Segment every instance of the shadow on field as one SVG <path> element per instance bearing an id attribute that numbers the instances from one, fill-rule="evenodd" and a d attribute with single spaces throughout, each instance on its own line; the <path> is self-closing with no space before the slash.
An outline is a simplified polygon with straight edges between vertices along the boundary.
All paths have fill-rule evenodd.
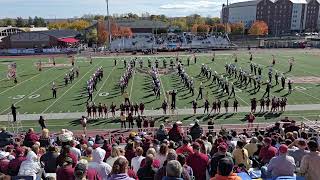
<path id="1" fill-rule="evenodd" d="M 36 101 L 37 102 L 45 102 L 50 100 L 54 98 L 51 97 L 49 98 L 48 98 Z"/>

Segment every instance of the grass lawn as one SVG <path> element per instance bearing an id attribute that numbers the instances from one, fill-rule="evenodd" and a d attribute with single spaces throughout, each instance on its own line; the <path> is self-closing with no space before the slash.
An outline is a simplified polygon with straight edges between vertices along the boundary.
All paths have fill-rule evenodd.
<path id="1" fill-rule="evenodd" d="M 36 70 L 35 63 L 42 59 L 43 63 L 48 61 L 48 58 L 39 58 L 35 57 L 25 58 L 15 58 L 0 58 L 0 85 L 0 114 L 6 114 L 11 111 L 9 108 L 12 103 L 15 103 L 20 114 L 47 113 L 70 112 L 85 112 L 86 96 L 85 88 L 86 82 L 98 67 L 102 66 L 104 70 L 104 77 L 102 81 L 98 83 L 97 90 L 94 94 L 94 102 L 97 104 L 101 102 L 110 105 L 112 101 L 118 106 L 123 100 L 118 85 L 118 81 L 125 70 L 123 67 L 122 57 L 116 57 L 94 58 L 93 65 L 90 65 L 86 58 L 80 57 L 77 58 L 76 65 L 80 70 L 80 76 L 71 84 L 64 86 L 64 75 L 72 68 L 65 66 L 61 67 L 47 68 L 40 72 Z M 159 109 L 164 99 L 164 92 L 169 90 L 178 89 L 177 102 L 177 108 L 191 108 L 191 102 L 197 94 L 193 97 L 189 94 L 187 89 L 180 83 L 180 80 L 176 73 L 165 74 L 161 76 L 162 87 L 160 100 L 154 97 L 150 88 L 151 84 L 151 78 L 148 74 L 139 72 L 139 63 L 137 63 L 136 72 L 130 81 L 127 90 L 130 95 L 131 102 L 144 102 L 147 109 Z M 292 72 L 285 74 L 289 78 L 304 77 L 311 76 L 320 78 L 320 73 L 319 69 L 320 65 L 319 57 L 311 53 L 305 53 L 309 50 L 302 51 L 286 50 L 262 51 L 254 52 L 253 62 L 263 67 L 263 80 L 266 81 L 269 66 L 271 63 L 271 54 L 274 54 L 276 58 L 276 64 L 274 70 L 281 72 L 287 72 L 288 68 L 288 59 L 295 56 L 295 63 Z M 211 102 L 215 98 L 219 98 L 223 101 L 228 96 L 221 96 L 216 86 L 211 84 L 211 82 L 199 76 L 201 64 L 205 64 L 214 71 L 223 74 L 225 70 L 224 67 L 225 63 L 233 63 L 233 51 L 222 51 L 216 53 L 216 60 L 211 63 L 211 55 L 197 54 L 198 61 L 195 65 L 192 60 L 190 66 L 185 67 L 188 74 L 194 78 L 196 93 L 201 82 L 205 84 L 205 94 L 208 90 L 208 97 Z M 320 104 L 319 83 L 313 82 L 308 83 L 294 83 L 294 92 L 287 96 L 287 90 L 279 91 L 280 85 L 272 87 L 271 96 L 288 97 L 288 104 Z M 249 106 L 251 97 L 259 99 L 263 96 L 266 85 L 263 85 L 259 93 L 253 94 L 249 87 L 248 89 L 236 87 L 236 96 L 241 106 Z M 250 65 L 248 52 L 244 51 L 237 51 L 238 58 L 237 69 L 241 68 L 249 71 Z M 17 62 L 18 84 L 15 85 L 12 80 L 6 79 L 7 65 L 11 62 Z M 59 85 L 57 99 L 51 99 L 51 86 L 53 81 Z M 162 68 L 162 57 L 148 56 L 143 57 L 145 69 L 146 71 L 148 57 L 154 62 L 156 58 L 160 59 L 160 68 Z M 70 64 L 69 58 L 56 58 L 56 64 Z M 60 120 L 58 124 L 67 125 L 70 121 Z M 114 58 L 118 58 L 118 65 L 114 68 Z M 181 56 L 184 65 L 188 56 Z M 198 103 L 201 107 L 204 101 L 199 101 Z M 230 77 L 229 80 L 233 82 L 236 80 Z M 128 62 L 131 57 L 126 57 Z"/>

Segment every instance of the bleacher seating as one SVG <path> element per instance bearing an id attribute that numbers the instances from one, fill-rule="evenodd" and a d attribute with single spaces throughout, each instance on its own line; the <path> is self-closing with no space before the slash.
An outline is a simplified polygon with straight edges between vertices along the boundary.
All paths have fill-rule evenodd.
<path id="1" fill-rule="evenodd" d="M 111 45 L 111 51 L 115 52 L 116 51 L 138 51 L 148 49 L 156 49 L 160 50 L 175 49 L 196 49 L 217 48 L 228 48 L 233 47 L 232 43 L 231 43 L 226 35 L 195 35 L 186 33 L 180 34 L 176 34 L 172 33 L 156 35 L 145 33 L 135 34 L 131 37 L 113 38 Z"/>

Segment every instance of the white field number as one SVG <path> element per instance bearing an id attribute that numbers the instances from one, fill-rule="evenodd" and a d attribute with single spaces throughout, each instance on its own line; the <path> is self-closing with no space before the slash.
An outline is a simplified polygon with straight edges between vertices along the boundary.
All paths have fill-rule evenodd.
<path id="1" fill-rule="evenodd" d="M 26 97 L 26 95 L 18 95 L 14 96 L 11 97 L 11 96 L 8 98 L 15 100 L 17 100 L 22 99 Z M 28 99 L 35 99 L 40 97 L 42 95 L 38 94 L 34 94 L 29 96 L 28 95 Z"/>

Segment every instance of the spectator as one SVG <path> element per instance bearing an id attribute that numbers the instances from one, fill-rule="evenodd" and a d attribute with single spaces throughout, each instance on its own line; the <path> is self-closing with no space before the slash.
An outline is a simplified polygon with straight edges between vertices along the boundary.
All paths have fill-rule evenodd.
<path id="1" fill-rule="evenodd" d="M 108 142 L 109 141 L 105 140 L 104 141 L 102 148 L 103 149 L 106 151 L 105 161 L 108 157 L 110 157 L 112 151 L 112 147 L 111 146 Z"/>
<path id="2" fill-rule="evenodd" d="M 156 139 L 157 139 L 161 142 L 165 139 L 169 138 L 168 137 L 168 133 L 166 129 L 165 128 L 164 124 L 161 124 L 159 129 L 157 130 L 156 135 Z"/>
<path id="3" fill-rule="evenodd" d="M 94 169 L 88 169 L 88 161 L 86 160 L 80 160 L 78 164 L 76 165 L 74 173 L 75 179 L 76 180 L 100 180 L 101 178 L 98 174 L 96 170 Z"/>
<path id="4" fill-rule="evenodd" d="M 64 160 L 66 157 L 70 157 L 73 161 L 73 166 L 74 168 L 77 163 L 77 157 L 73 155 L 70 151 L 70 147 L 71 148 L 69 145 L 65 145 L 62 149 L 61 154 L 57 157 L 56 164 L 57 165 L 61 167 L 62 167 L 62 166 L 64 162 Z"/>
<path id="5" fill-rule="evenodd" d="M 233 174 L 233 169 L 234 165 L 232 160 L 229 158 L 223 158 L 218 161 L 218 170 L 216 176 L 210 179 L 211 180 L 242 180 L 242 178 L 238 176 L 234 173 Z"/>
<path id="6" fill-rule="evenodd" d="M 61 132 L 58 137 L 59 137 L 59 139 L 62 143 L 63 147 L 64 145 L 68 145 L 69 144 L 69 140 L 70 142 L 73 138 L 73 133 L 70 131 L 66 129 L 62 129 Z"/>
<path id="7" fill-rule="evenodd" d="M 232 156 L 227 150 L 227 145 L 224 143 L 220 143 L 220 145 L 218 147 L 218 152 L 217 152 L 212 156 L 211 161 L 211 165 L 210 176 L 213 177 L 217 174 L 218 164 L 219 160 L 224 158 L 228 158 L 233 161 Z"/>
<path id="8" fill-rule="evenodd" d="M 128 167 L 128 161 L 123 157 L 119 157 L 114 163 L 112 168 L 111 175 L 109 178 L 106 179 L 111 180 L 134 180 L 134 179 L 129 177 L 127 173 Z"/>
<path id="9" fill-rule="evenodd" d="M 193 143 L 193 149 L 194 153 L 190 155 L 189 156 L 187 160 L 187 164 L 192 168 L 194 173 L 195 179 L 201 179 L 201 180 L 206 178 L 206 174 L 207 166 L 209 161 L 208 156 L 200 152 L 200 144 L 196 142 L 197 143 Z"/>
<path id="10" fill-rule="evenodd" d="M 86 165 L 82 164 L 83 163 L 78 163 L 75 168 L 74 173 L 75 180 L 87 180 L 87 176 L 86 178 L 87 174 L 86 175 L 87 171 Z"/>
<path id="11" fill-rule="evenodd" d="M 89 162 L 88 165 L 88 169 L 91 170 L 91 169 L 96 170 L 99 176 L 104 180 L 106 180 L 112 169 L 110 165 L 107 163 L 103 162 L 105 155 L 106 152 L 102 149 L 99 147 L 95 147 L 94 145 L 94 149 L 92 153 L 92 162 Z"/>
<path id="12" fill-rule="evenodd" d="M 207 124 L 208 126 L 209 133 L 210 132 L 212 132 L 214 128 L 214 123 L 212 119 L 210 119 Z"/>
<path id="13" fill-rule="evenodd" d="M 183 154 L 179 154 L 177 158 L 177 159 L 181 165 L 183 169 L 183 171 L 184 171 L 189 175 L 190 179 L 193 179 L 193 171 L 191 167 L 186 164 L 186 159 L 184 155 Z"/>
<path id="14" fill-rule="evenodd" d="M 157 171 L 153 170 L 152 163 L 153 165 L 153 156 L 152 154 L 148 154 L 145 159 L 145 166 L 139 169 L 137 173 L 139 180 L 153 180 L 156 172 Z"/>
<path id="15" fill-rule="evenodd" d="M 49 146 L 48 150 L 49 151 L 45 153 L 45 154 L 41 156 L 40 161 L 41 162 L 44 164 L 44 169 L 46 173 L 55 173 L 56 171 L 57 164 L 56 166 L 56 164 L 57 160 L 56 162 L 58 155 L 59 157 L 59 154 L 56 149 L 57 148 L 53 146 Z"/>
<path id="16" fill-rule="evenodd" d="M 244 142 L 240 140 L 238 142 L 237 140 L 237 145 L 235 150 L 234 150 L 232 154 L 235 161 L 235 165 L 239 166 L 244 165 L 247 170 L 249 170 L 250 166 L 250 162 L 248 152 L 245 148 L 244 150 Z"/>
<path id="17" fill-rule="evenodd" d="M 25 137 L 23 144 L 28 147 L 32 147 L 35 143 L 36 142 L 40 139 L 39 138 L 34 131 L 33 127 L 32 129 L 31 127 L 26 134 Z"/>
<path id="18" fill-rule="evenodd" d="M 62 166 L 57 169 L 56 174 L 57 180 L 74 180 L 74 170 L 73 165 L 72 167 L 73 162 L 72 158 L 68 157 L 66 157 L 63 162 Z"/>
<path id="19" fill-rule="evenodd" d="M 143 155 L 143 149 L 140 147 L 139 146 L 136 150 L 136 157 L 132 158 L 131 163 L 131 167 L 132 167 L 134 172 L 137 173 L 140 167 L 141 163 L 141 161 L 146 157 L 141 156 Z"/>
<path id="20" fill-rule="evenodd" d="M 168 150 L 168 145 L 167 145 L 163 143 L 162 145 L 161 143 L 160 149 L 156 156 L 157 157 L 155 158 L 160 160 L 160 168 L 162 167 L 167 158 Z"/>
<path id="21" fill-rule="evenodd" d="M 153 168 L 158 169 L 160 168 L 160 161 L 159 159 L 155 159 L 156 155 L 156 152 L 154 148 L 149 148 L 146 153 L 146 155 L 147 155 L 151 154 L 153 157 L 153 162 L 152 164 Z M 145 160 L 147 159 L 143 159 L 141 162 L 141 163 L 140 167 L 144 167 L 145 165 Z"/>
<path id="22" fill-rule="evenodd" d="M 277 152 L 277 149 L 275 147 L 271 146 L 271 142 L 272 142 L 271 138 L 267 137 L 265 138 L 264 138 L 263 142 L 263 146 L 260 151 L 259 156 L 260 159 L 262 164 L 263 165 L 267 163 L 269 163 L 270 160 L 275 156 L 276 156 Z"/>
<path id="23" fill-rule="evenodd" d="M 76 142 L 75 140 L 71 140 L 70 143 L 70 151 L 76 158 L 77 156 L 77 160 L 79 160 L 81 156 L 81 152 L 80 149 L 76 148 L 77 143 Z"/>
<path id="24" fill-rule="evenodd" d="M 179 154 L 183 154 L 187 157 L 191 154 L 193 154 L 193 150 L 191 146 L 189 145 L 190 139 L 188 137 L 184 137 L 183 141 L 183 145 L 176 150 L 176 153 Z"/>
<path id="25" fill-rule="evenodd" d="M 93 148 L 91 147 L 87 147 L 85 151 L 84 156 L 81 157 L 81 159 L 84 159 L 88 161 L 89 162 L 93 161 L 92 160 L 92 156 Z"/>
<path id="26" fill-rule="evenodd" d="M 291 123 L 286 127 L 285 127 L 284 131 L 285 133 L 290 132 L 292 132 L 297 131 L 297 133 L 300 129 L 300 127 L 296 126 L 296 122 L 295 121 L 291 121 Z"/>
<path id="27" fill-rule="evenodd" d="M 203 141 L 205 149 L 205 154 L 209 154 L 212 148 L 212 144 L 208 141 L 208 137 L 204 135 L 202 135 L 201 138 L 202 142 Z"/>
<path id="28" fill-rule="evenodd" d="M 116 146 L 115 145 L 112 149 L 111 156 L 106 160 L 106 164 L 107 163 L 112 167 L 114 162 L 120 157 L 122 156 L 123 158 L 125 158 L 121 153 L 118 147 Z"/>
<path id="29" fill-rule="evenodd" d="M 307 144 L 310 151 L 310 153 L 306 155 L 302 158 L 300 169 L 300 173 L 301 173 L 306 176 L 305 177 L 306 180 L 318 180 L 320 176 L 320 168 L 319 164 L 320 160 L 320 154 L 318 150 L 318 146 L 319 148 L 317 141 L 311 140 Z"/>
<path id="30" fill-rule="evenodd" d="M 294 158 L 296 166 L 299 167 L 300 167 L 301 161 L 303 157 L 309 153 L 309 151 L 305 150 L 307 148 L 307 144 L 305 140 L 303 139 L 298 139 L 296 140 L 288 146 L 289 150 L 288 149 L 288 154 Z"/>
<path id="31" fill-rule="evenodd" d="M 32 151 L 30 151 L 27 153 L 26 160 L 22 162 L 18 173 L 19 176 L 32 176 L 34 180 L 36 180 L 38 173 L 39 175 L 41 170 L 40 163 L 38 161 L 38 156 Z"/>
<path id="32" fill-rule="evenodd" d="M 200 126 L 199 124 L 199 120 L 196 120 L 194 125 L 192 126 L 190 130 L 190 134 L 193 140 L 200 138 L 201 134 L 202 136 L 203 130 Z"/>
<path id="33" fill-rule="evenodd" d="M 0 172 L 5 173 L 3 174 L 8 174 L 8 167 L 10 162 L 8 158 L 10 154 L 9 152 L 1 151 L 0 152 Z"/>
<path id="34" fill-rule="evenodd" d="M 174 123 L 172 128 L 170 130 L 168 134 L 169 136 L 169 140 L 171 140 L 175 142 L 180 142 L 182 139 L 183 138 L 181 130 L 178 126 L 177 123 Z"/>
<path id="35" fill-rule="evenodd" d="M 15 154 L 15 159 L 11 160 L 8 166 L 8 174 L 12 176 L 17 176 L 18 173 L 22 162 L 26 160 L 25 154 L 25 150 L 23 148 L 17 147 L 19 148 L 16 148 L 15 152 L 16 156 Z"/>
<path id="36" fill-rule="evenodd" d="M 279 156 L 273 157 L 267 167 L 268 174 L 270 171 L 272 177 L 285 176 L 292 176 L 294 175 L 295 167 L 296 169 L 294 158 L 290 156 L 287 154 L 288 150 L 288 148 L 286 145 L 282 144 L 279 148 Z"/>
<path id="37" fill-rule="evenodd" d="M 280 134 L 281 130 L 280 123 L 278 122 L 276 122 L 275 125 L 268 129 L 267 130 L 268 133 L 276 133 Z"/>
<path id="38" fill-rule="evenodd" d="M 177 160 L 177 156 L 176 152 L 172 149 L 170 149 L 167 156 L 166 160 L 162 168 L 160 168 L 157 172 L 155 176 L 155 180 L 162 180 L 166 175 L 166 167 L 167 163 L 173 160 Z M 189 180 L 191 179 L 187 171 L 182 171 L 182 176 L 184 180 Z"/>
<path id="39" fill-rule="evenodd" d="M 40 148 L 41 147 L 47 148 L 50 144 L 49 130 L 47 129 L 43 129 L 39 140 L 40 144 Z"/>
<path id="40" fill-rule="evenodd" d="M 243 129 L 243 132 L 239 134 L 241 135 L 243 135 L 248 138 L 251 136 L 247 133 L 247 129 Z"/>
<path id="41" fill-rule="evenodd" d="M 176 160 L 171 160 L 171 161 L 167 163 L 166 170 L 166 176 L 161 180 L 183 180 L 185 179 L 181 178 L 182 170 L 181 164 Z"/>
<path id="42" fill-rule="evenodd" d="M 256 137 L 252 137 L 249 143 L 244 146 L 244 147 L 248 152 L 249 157 L 253 157 L 253 156 L 258 150 L 258 144 L 257 146 L 258 139 Z"/>
<path id="43" fill-rule="evenodd" d="M 0 147 L 4 147 L 5 146 L 13 143 L 13 134 L 9 133 L 11 132 L 6 131 L 6 128 L 4 127 L 1 128 L 0 137 Z"/>
<path id="44" fill-rule="evenodd" d="M 128 142 L 125 148 L 125 157 L 128 161 L 129 162 L 129 166 L 132 165 L 130 164 L 133 157 L 135 157 L 135 152 L 133 144 L 133 142 Z"/>

